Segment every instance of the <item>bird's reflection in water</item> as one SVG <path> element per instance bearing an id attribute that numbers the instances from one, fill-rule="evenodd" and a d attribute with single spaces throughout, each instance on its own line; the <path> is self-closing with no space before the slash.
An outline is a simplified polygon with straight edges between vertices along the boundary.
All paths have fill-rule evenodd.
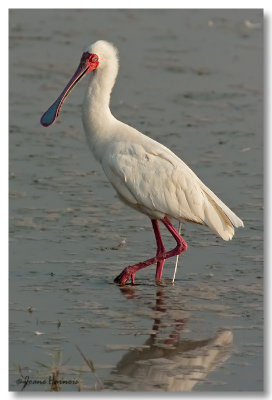
<path id="1" fill-rule="evenodd" d="M 226 329 L 218 330 L 214 336 L 200 340 L 181 339 L 180 336 L 187 322 L 187 318 L 176 318 L 172 316 L 171 333 L 165 338 L 159 338 L 160 334 L 165 328 L 165 316 L 167 318 L 168 311 L 165 301 L 164 287 L 158 287 L 155 307 L 154 308 L 155 314 L 152 332 L 144 344 L 143 348 L 130 350 L 119 362 L 107 383 L 107 386 L 114 390 L 145 391 L 191 391 L 198 382 L 203 381 L 209 372 L 215 369 L 228 358 L 233 340 L 233 335 L 231 331 Z M 135 298 L 136 296 L 134 287 L 127 286 L 121 289 L 128 298 Z"/>

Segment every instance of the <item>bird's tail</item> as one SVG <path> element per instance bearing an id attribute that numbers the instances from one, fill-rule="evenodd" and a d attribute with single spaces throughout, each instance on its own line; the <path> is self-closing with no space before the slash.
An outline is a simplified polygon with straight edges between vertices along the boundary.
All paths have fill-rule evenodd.
<path id="1" fill-rule="evenodd" d="M 205 186 L 205 188 L 201 187 L 207 198 L 207 205 L 205 209 L 205 218 L 203 222 L 206 224 L 225 240 L 231 240 L 233 236 L 235 231 L 234 227 L 244 227 L 243 221 L 224 204 L 212 191 Z"/>

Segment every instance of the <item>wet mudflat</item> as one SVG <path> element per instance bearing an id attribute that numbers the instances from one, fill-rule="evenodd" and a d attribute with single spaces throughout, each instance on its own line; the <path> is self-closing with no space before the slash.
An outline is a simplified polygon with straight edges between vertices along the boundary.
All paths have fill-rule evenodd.
<path id="1" fill-rule="evenodd" d="M 10 15 L 10 390 L 41 391 L 55 390 L 210 391 L 260 391 L 263 387 L 263 204 L 262 160 L 263 156 L 262 97 L 262 13 L 257 10 L 154 10 L 11 10 Z M 154 284 L 155 265 L 136 273 L 136 285 L 120 288 L 112 282 L 124 267 L 151 256 L 156 252 L 150 220 L 121 204 L 86 145 L 80 114 L 83 95 L 88 78 L 81 82 L 64 105 L 60 118 L 53 127 L 46 129 L 39 125 L 40 116 L 56 98 L 72 74 L 85 47 L 98 39 L 111 40 L 120 50 L 120 70 L 111 104 L 114 115 L 169 147 L 187 163 L 211 189 L 243 219 L 246 228 L 238 230 L 232 242 L 224 242 L 207 229 L 194 225 L 183 225 L 182 234 L 190 247 L 180 259 L 175 286 L 171 284 L 175 260 L 166 260 L 162 286 Z M 166 231 L 162 230 L 167 248 L 172 248 L 173 244 Z"/>

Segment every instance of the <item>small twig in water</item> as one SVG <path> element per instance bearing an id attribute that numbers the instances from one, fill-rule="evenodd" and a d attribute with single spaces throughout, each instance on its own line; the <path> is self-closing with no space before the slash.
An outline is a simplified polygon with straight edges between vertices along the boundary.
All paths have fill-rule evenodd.
<path id="1" fill-rule="evenodd" d="M 91 371 L 94 375 L 96 379 L 96 381 L 98 385 L 98 389 L 103 389 L 104 387 L 103 383 L 99 377 L 97 376 L 95 368 L 93 363 L 92 360 L 88 359 L 81 350 L 77 344 L 76 347 L 80 354 L 83 359 Z"/>
<path id="2" fill-rule="evenodd" d="M 179 256 L 178 254 L 176 257 L 176 260 L 174 272 L 172 280 L 172 284 L 174 284 L 176 273 L 178 264 Z M 179 222 L 179 227 L 178 232 L 180 235 L 181 229 L 181 222 Z"/>

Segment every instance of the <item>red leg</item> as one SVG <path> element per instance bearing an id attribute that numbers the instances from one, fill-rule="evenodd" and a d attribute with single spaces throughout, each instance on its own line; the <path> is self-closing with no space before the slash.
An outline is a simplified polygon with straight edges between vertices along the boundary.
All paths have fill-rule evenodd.
<path id="1" fill-rule="evenodd" d="M 146 267 L 157 262 L 157 271 L 158 269 L 162 272 L 163 266 L 165 259 L 165 250 L 159 230 L 158 221 L 152 219 L 152 224 L 155 235 L 157 246 L 157 251 L 156 256 L 145 261 L 139 263 L 132 266 L 127 267 L 115 278 L 114 282 L 124 285 L 129 278 L 131 278 L 131 283 L 134 284 L 135 282 L 135 274 L 138 270 Z"/>
<path id="2" fill-rule="evenodd" d="M 161 280 L 163 269 L 164 262 L 166 258 L 170 258 L 171 257 L 176 256 L 187 250 L 187 244 L 181 236 L 168 219 L 166 216 L 162 221 L 166 227 L 175 239 L 177 243 L 177 244 L 176 248 L 166 253 L 165 258 L 157 263 L 156 276 L 156 278 L 155 278 L 157 282 L 161 281 Z"/>
<path id="3" fill-rule="evenodd" d="M 166 253 L 166 258 L 176 256 L 187 250 L 187 244 L 180 234 L 178 232 L 174 227 L 167 217 L 164 217 L 164 218 L 162 221 L 166 227 L 172 235 L 176 241 L 177 242 L 177 246 L 172 250 Z"/>
<path id="4" fill-rule="evenodd" d="M 162 273 L 165 260 L 165 249 L 161 236 L 159 228 L 158 221 L 156 220 L 152 220 L 153 230 L 154 230 L 157 246 L 157 250 L 156 257 L 158 257 L 156 272 L 155 280 L 158 282 L 161 280 Z"/>
<path id="5" fill-rule="evenodd" d="M 159 229 L 157 220 L 152 220 L 152 223 L 156 239 L 157 245 L 157 255 L 154 257 L 147 260 L 134 265 L 126 267 L 115 279 L 114 282 L 120 284 L 124 285 L 129 278 L 131 278 L 131 283 L 134 284 L 135 282 L 135 273 L 139 270 L 148 266 L 152 264 L 157 263 L 156 280 L 160 280 L 162 272 L 165 259 L 175 256 L 181 253 L 187 249 L 187 244 L 168 219 L 166 216 L 162 221 L 177 242 L 177 246 L 172 250 L 165 252 Z"/>

